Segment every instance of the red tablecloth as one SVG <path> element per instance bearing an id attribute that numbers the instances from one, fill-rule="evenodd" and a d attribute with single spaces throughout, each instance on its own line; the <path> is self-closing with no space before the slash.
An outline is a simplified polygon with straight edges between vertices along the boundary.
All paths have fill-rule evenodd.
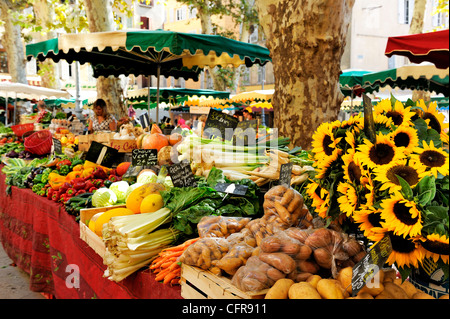
<path id="1" fill-rule="evenodd" d="M 11 195 L 6 195 L 5 175 L 0 172 L 0 239 L 7 254 L 21 269 L 30 274 L 30 291 L 50 293 L 58 299 L 95 298 L 105 299 L 112 298 L 127 299 L 131 298 L 150 299 L 182 299 L 179 286 L 169 287 L 155 281 L 153 274 L 149 273 L 148 269 L 136 272 L 119 283 L 115 283 L 102 276 L 106 268 L 101 257 L 94 252 L 80 237 L 79 225 L 72 216 L 68 215 L 62 206 L 45 198 L 38 196 L 28 189 L 20 189 L 13 186 Z"/>

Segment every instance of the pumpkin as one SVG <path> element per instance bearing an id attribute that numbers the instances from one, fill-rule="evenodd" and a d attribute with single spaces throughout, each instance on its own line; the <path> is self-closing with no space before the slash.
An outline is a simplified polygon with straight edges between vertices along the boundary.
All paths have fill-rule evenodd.
<path id="1" fill-rule="evenodd" d="M 159 126 L 157 124 L 153 124 L 151 128 L 151 129 L 150 133 L 153 134 L 157 133 L 161 134 L 163 133 Z"/>
<path id="2" fill-rule="evenodd" d="M 178 143 L 182 141 L 183 138 L 181 134 L 177 133 L 174 133 L 169 136 L 169 143 L 172 147 L 173 146 Z"/>
<path id="3" fill-rule="evenodd" d="M 147 135 L 149 135 L 145 133 L 140 135 L 136 138 L 136 140 L 137 148 L 140 149 L 142 148 L 142 144 L 143 138 Z"/>
<path id="4" fill-rule="evenodd" d="M 169 141 L 168 137 L 163 134 L 157 133 L 153 133 L 155 134 L 150 134 L 145 136 L 143 139 L 142 144 L 142 148 L 145 149 L 157 149 L 157 152 L 158 151 L 165 146 L 169 146 Z"/>

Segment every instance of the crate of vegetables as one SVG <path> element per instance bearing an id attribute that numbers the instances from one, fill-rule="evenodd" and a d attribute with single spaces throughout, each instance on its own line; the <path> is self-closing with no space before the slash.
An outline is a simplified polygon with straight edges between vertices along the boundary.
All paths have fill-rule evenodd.
<path id="1" fill-rule="evenodd" d="M 99 217 L 104 213 L 118 208 L 125 208 L 127 205 L 114 205 L 116 206 L 101 207 L 97 208 L 81 209 L 80 212 L 80 238 L 88 244 L 96 253 L 102 257 L 105 255 L 106 249 L 105 243 L 103 241 L 101 235 L 101 225 L 95 221 L 99 221 Z"/>
<path id="2" fill-rule="evenodd" d="M 242 291 L 232 284 L 229 278 L 222 276 L 218 276 L 209 271 L 200 268 L 182 264 L 180 285 L 181 283 L 181 296 L 186 299 L 263 299 L 268 289 L 254 292 L 244 292 Z"/>

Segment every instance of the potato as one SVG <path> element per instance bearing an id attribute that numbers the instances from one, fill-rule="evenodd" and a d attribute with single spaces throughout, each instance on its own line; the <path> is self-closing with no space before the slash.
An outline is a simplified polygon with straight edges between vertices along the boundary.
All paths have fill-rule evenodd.
<path id="1" fill-rule="evenodd" d="M 358 293 L 356 297 L 354 298 L 357 299 L 373 299 L 375 298 L 371 295 L 367 293 L 363 293 L 365 292 L 361 293 Z"/>
<path id="2" fill-rule="evenodd" d="M 298 260 L 297 263 L 297 268 L 302 272 L 307 272 L 312 274 L 316 274 L 319 270 L 320 268 L 318 264 L 313 261 L 305 260 Z"/>
<path id="3" fill-rule="evenodd" d="M 412 299 L 435 299 L 434 297 L 422 291 L 418 291 L 417 293 L 413 295 Z"/>
<path id="4" fill-rule="evenodd" d="M 342 248 L 347 252 L 349 256 L 354 256 L 358 254 L 362 249 L 361 245 L 355 240 L 348 240 L 342 244 Z"/>
<path id="5" fill-rule="evenodd" d="M 327 269 L 331 269 L 332 263 L 332 256 L 328 249 L 326 248 L 318 248 L 314 250 L 314 258 L 318 265 L 323 268 Z"/>
<path id="6" fill-rule="evenodd" d="M 394 283 L 392 283 L 388 282 L 384 284 L 384 290 L 393 296 L 393 299 L 409 299 L 408 295 L 406 293 L 401 287 Z"/>
<path id="7" fill-rule="evenodd" d="M 384 272 L 382 271 L 378 271 L 375 275 L 360 291 L 361 292 L 366 292 L 373 296 L 376 296 L 382 292 L 385 288 L 383 282 L 384 276 Z"/>
<path id="8" fill-rule="evenodd" d="M 312 275 L 305 281 L 307 282 L 313 286 L 315 288 L 317 288 L 317 285 L 318 281 L 322 279 L 319 275 Z"/>
<path id="9" fill-rule="evenodd" d="M 300 282 L 292 285 L 291 286 L 288 293 L 289 299 L 322 299 L 321 296 L 315 288 L 310 284 L 306 282 Z"/>
<path id="10" fill-rule="evenodd" d="M 449 294 L 445 294 L 447 295 L 443 295 L 437 299 L 449 299 Z"/>
<path id="11" fill-rule="evenodd" d="M 352 267 L 348 267 L 341 269 L 336 279 L 340 282 L 343 288 L 351 295 L 352 293 Z"/>
<path id="12" fill-rule="evenodd" d="M 298 244 L 300 243 L 290 242 L 285 242 L 282 246 L 281 251 L 285 253 L 290 255 L 294 255 L 298 254 L 300 250 L 302 245 Z"/>
<path id="13" fill-rule="evenodd" d="M 273 267 L 270 267 L 267 271 L 266 273 L 268 277 L 269 278 L 275 281 L 279 280 L 280 279 L 285 278 L 285 274 L 283 273 L 279 270 Z"/>
<path id="14" fill-rule="evenodd" d="M 295 259 L 300 260 L 306 260 L 310 257 L 312 253 L 312 249 L 310 246 L 306 245 L 301 245 L 298 253 L 295 257 Z"/>
<path id="15" fill-rule="evenodd" d="M 290 279 L 284 278 L 276 281 L 274 285 L 270 288 L 265 296 L 265 299 L 288 299 L 288 295 L 290 287 L 294 284 L 294 281 Z"/>
<path id="16" fill-rule="evenodd" d="M 362 251 L 352 257 L 352 260 L 356 263 L 357 263 L 363 259 L 366 255 L 367 253 L 364 251 Z"/>
<path id="17" fill-rule="evenodd" d="M 305 240 L 305 244 L 309 246 L 314 249 L 320 247 L 324 247 L 330 244 L 332 240 L 332 236 L 329 230 L 324 228 L 318 228 Z"/>
<path id="18" fill-rule="evenodd" d="M 260 245 L 262 251 L 265 252 L 269 253 L 276 252 L 280 251 L 280 247 L 281 248 L 283 243 L 282 242 L 281 238 L 273 236 L 263 239 Z"/>
<path id="19" fill-rule="evenodd" d="M 283 253 L 261 253 L 259 256 L 260 260 L 270 265 L 287 274 L 295 270 L 296 268 L 296 263 L 294 259 L 288 255 Z"/>
<path id="20" fill-rule="evenodd" d="M 377 295 L 376 295 L 375 299 L 394 299 L 394 297 L 387 291 L 382 291 L 382 292 Z"/>
<path id="21" fill-rule="evenodd" d="M 297 282 L 301 282 L 306 281 L 312 276 L 314 276 L 310 273 L 302 272 L 301 273 L 297 273 L 294 278 L 294 281 Z"/>
<path id="22" fill-rule="evenodd" d="M 383 270 L 382 268 L 383 275 L 384 273 L 384 278 L 383 282 L 394 282 L 394 281 L 396 278 L 396 270 L 392 268 L 384 268 Z"/>
<path id="23" fill-rule="evenodd" d="M 400 286 L 406 293 L 410 299 L 411 299 L 414 294 L 417 293 L 417 288 L 409 281 L 405 280 Z"/>
<path id="24" fill-rule="evenodd" d="M 317 286 L 317 290 L 321 297 L 325 299 L 344 299 L 344 295 L 343 292 L 342 287 L 339 282 L 339 281 L 332 279 L 322 279 L 318 281 Z"/>
<path id="25" fill-rule="evenodd" d="M 301 242 L 301 243 L 305 243 L 306 239 L 309 237 L 310 233 L 309 231 L 300 229 L 301 228 L 294 227 L 290 227 L 292 228 L 288 228 L 285 232 L 288 236 L 297 240 Z"/>

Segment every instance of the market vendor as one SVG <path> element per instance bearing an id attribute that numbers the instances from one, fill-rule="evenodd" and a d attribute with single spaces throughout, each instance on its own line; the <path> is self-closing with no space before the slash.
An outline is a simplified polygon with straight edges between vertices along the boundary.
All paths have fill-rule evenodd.
<path id="1" fill-rule="evenodd" d="M 37 110 L 38 116 L 36 120 L 36 122 L 40 123 L 41 121 L 49 111 L 47 110 L 46 106 L 45 101 L 41 100 L 37 102 Z"/>
<path id="2" fill-rule="evenodd" d="M 89 133 L 105 131 L 116 131 L 117 125 L 116 121 L 113 115 L 108 114 L 107 110 L 106 103 L 103 99 L 97 99 L 93 105 L 94 114 L 89 120 L 89 125 L 88 129 Z"/>

